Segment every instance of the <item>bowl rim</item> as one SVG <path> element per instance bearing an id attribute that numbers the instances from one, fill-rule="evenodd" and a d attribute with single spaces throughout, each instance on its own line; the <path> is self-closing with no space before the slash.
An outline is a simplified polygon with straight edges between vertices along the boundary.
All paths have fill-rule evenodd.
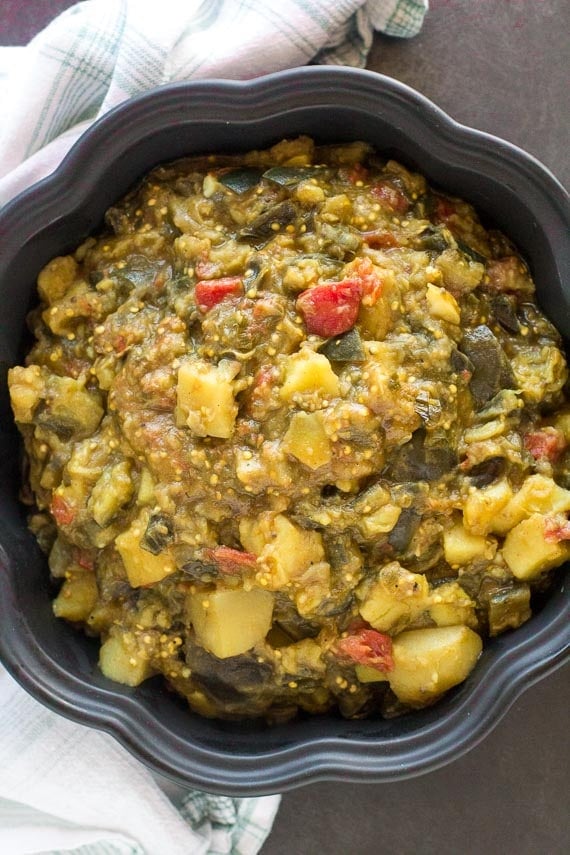
<path id="1" fill-rule="evenodd" d="M 497 641 L 495 658 L 485 659 L 485 667 L 456 697 L 452 710 L 412 736 L 374 740 L 329 736 L 300 740 L 296 745 L 264 754 L 247 755 L 218 751 L 182 741 L 164 726 L 157 731 L 157 723 L 134 696 L 87 685 L 56 662 L 28 634 L 14 630 L 21 621 L 12 597 L 0 598 L 0 657 L 10 673 L 31 695 L 57 713 L 114 735 L 129 751 L 160 774 L 209 791 L 239 795 L 273 793 L 317 781 L 332 780 L 380 782 L 406 778 L 432 771 L 472 749 L 491 731 L 523 691 L 562 665 L 570 656 L 568 625 L 570 606 L 569 598 L 547 624 L 540 626 L 536 616 L 531 622 L 533 632 L 520 630 L 508 637 L 508 643 Z M 86 201 L 92 184 L 107 172 L 104 142 L 112 135 L 121 134 L 123 151 L 155 129 L 157 121 L 167 115 L 173 124 L 175 112 L 186 100 L 189 118 L 206 105 L 214 119 L 231 123 L 241 111 L 249 110 L 247 122 L 253 123 L 319 100 L 358 98 L 371 108 L 385 106 L 438 139 L 441 147 L 440 159 L 460 163 L 469 154 L 491 175 L 510 182 L 523 180 L 537 192 L 555 220 L 570 226 L 570 201 L 565 188 L 539 160 L 510 142 L 459 123 L 424 96 L 407 85 L 375 72 L 344 68 L 315 66 L 288 70 L 245 81 L 209 79 L 160 86 L 113 108 L 85 131 L 54 172 L 21 193 L 0 210 L 0 232 L 16 233 L 22 245 Z M 560 275 L 570 272 L 570 243 L 565 232 L 550 237 L 565 249 L 558 257 Z M 0 283 L 5 276 L 12 249 L 0 250 Z M 10 562 L 0 549 L 0 570 Z M 91 168 L 76 169 L 87 161 Z"/>

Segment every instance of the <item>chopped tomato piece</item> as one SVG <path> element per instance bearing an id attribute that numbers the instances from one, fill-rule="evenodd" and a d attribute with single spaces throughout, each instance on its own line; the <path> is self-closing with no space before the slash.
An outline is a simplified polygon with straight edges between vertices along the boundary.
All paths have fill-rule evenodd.
<path id="1" fill-rule="evenodd" d="M 553 427 L 547 427 L 543 429 L 531 432 L 525 435 L 524 440 L 525 447 L 532 455 L 537 460 L 545 459 L 551 462 L 555 462 L 560 456 L 566 447 L 566 441 L 563 432 Z"/>
<path id="2" fill-rule="evenodd" d="M 410 203 L 406 195 L 390 181 L 381 181 L 372 186 L 370 190 L 371 195 L 385 208 L 394 213 L 398 213 L 402 214 L 408 211 Z"/>
<path id="3" fill-rule="evenodd" d="M 213 549 L 208 551 L 208 557 L 217 564 L 220 571 L 228 575 L 235 575 L 246 570 L 254 569 L 256 566 L 257 557 L 251 553 L 238 550 L 224 546 L 218 546 Z"/>
<path id="4" fill-rule="evenodd" d="M 206 312 L 226 298 L 232 296 L 240 296 L 243 292 L 243 283 L 241 277 L 236 276 L 209 280 L 201 280 L 196 283 L 195 290 L 196 303 L 202 312 Z"/>
<path id="5" fill-rule="evenodd" d="M 362 301 L 365 306 L 374 306 L 382 294 L 383 282 L 371 260 L 367 258 L 363 258 L 356 261 L 351 271 L 351 277 L 360 282 L 362 289 Z"/>
<path id="6" fill-rule="evenodd" d="M 76 511 L 74 507 L 67 502 L 63 497 L 58 494 L 54 494 L 52 497 L 51 506 L 51 512 L 57 525 L 68 525 L 72 523 L 76 515 Z"/>
<path id="7" fill-rule="evenodd" d="M 544 529 L 544 538 L 547 542 L 556 543 L 563 541 L 570 540 L 570 521 L 564 519 L 559 517 L 546 518 Z"/>
<path id="8" fill-rule="evenodd" d="M 394 669 L 392 642 L 391 636 L 373 629 L 363 628 L 339 640 L 336 646 L 337 653 L 340 657 L 348 659 L 357 664 L 365 665 L 381 671 L 388 672 Z"/>
<path id="9" fill-rule="evenodd" d="M 362 282 L 357 278 L 350 278 L 339 282 L 325 283 L 313 287 L 301 293 L 297 300 L 297 308 L 303 314 L 308 332 L 325 337 L 335 336 L 348 331 L 353 327 L 357 319 L 362 291 Z"/>

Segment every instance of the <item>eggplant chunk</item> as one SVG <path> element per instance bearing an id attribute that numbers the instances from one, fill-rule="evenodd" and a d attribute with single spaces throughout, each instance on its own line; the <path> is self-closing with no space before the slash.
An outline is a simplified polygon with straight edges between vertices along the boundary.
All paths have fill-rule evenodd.
<path id="1" fill-rule="evenodd" d="M 459 349 L 466 356 L 473 366 L 473 372 L 469 385 L 476 409 L 479 409 L 499 392 L 501 388 L 516 388 L 516 383 L 507 358 L 498 340 L 487 325 L 483 324 L 466 331 L 460 343 Z"/>
<path id="2" fill-rule="evenodd" d="M 289 199 L 272 207 L 268 210 L 261 214 L 238 233 L 238 239 L 244 240 L 259 248 L 269 241 L 275 235 L 274 224 L 283 227 L 291 223 L 296 219 L 298 212 L 296 207 Z"/>
<path id="3" fill-rule="evenodd" d="M 222 706 L 225 712 L 231 714 L 233 705 L 237 703 L 239 712 L 244 714 L 239 705 L 245 703 L 245 708 L 250 715 L 255 715 L 255 704 L 260 701 L 263 707 L 263 686 L 269 684 L 273 676 L 273 667 L 266 661 L 260 661 L 260 657 L 250 652 L 222 659 L 208 652 L 199 645 L 189 641 L 186 650 L 186 662 L 192 670 L 194 682 L 216 703 Z"/>
<path id="4" fill-rule="evenodd" d="M 508 333 L 517 334 L 520 332 L 520 324 L 516 312 L 516 301 L 514 297 L 500 293 L 491 299 L 491 307 L 494 318 Z"/>
<path id="5" fill-rule="evenodd" d="M 508 629 L 515 629 L 524 623 L 531 617 L 530 598 L 531 593 L 529 585 L 525 583 L 514 583 L 509 586 L 502 586 L 490 591 L 485 598 L 487 602 L 489 630 L 490 636 L 496 636 Z"/>
<path id="6" fill-rule="evenodd" d="M 329 361 L 336 362 L 347 362 L 360 363 L 365 361 L 365 354 L 363 349 L 361 337 L 356 329 L 351 329 L 348 332 L 327 340 L 324 344 L 319 347 L 319 352 L 326 356 Z"/>
<path id="7" fill-rule="evenodd" d="M 385 473 L 386 477 L 399 482 L 433 481 L 442 477 L 452 469 L 457 463 L 457 454 L 450 445 L 443 442 L 438 444 L 426 444 L 426 430 L 420 429 L 414 432 L 411 440 L 400 448 L 388 466 Z"/>
<path id="8" fill-rule="evenodd" d="M 258 184 L 262 175 L 262 171 L 254 167 L 238 167 L 240 168 L 231 169 L 217 176 L 217 181 L 235 193 L 240 195 L 250 190 Z"/>

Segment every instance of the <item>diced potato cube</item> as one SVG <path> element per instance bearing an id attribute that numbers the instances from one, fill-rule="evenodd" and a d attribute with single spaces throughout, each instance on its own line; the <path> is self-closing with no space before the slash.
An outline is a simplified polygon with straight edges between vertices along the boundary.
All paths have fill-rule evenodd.
<path id="1" fill-rule="evenodd" d="M 287 359 L 285 365 L 285 380 L 280 392 L 281 398 L 286 401 L 291 401 L 295 395 L 305 393 L 316 393 L 329 397 L 336 397 L 339 393 L 339 381 L 328 360 L 323 354 L 316 353 L 305 347 L 300 352 L 290 355 Z"/>
<path id="2" fill-rule="evenodd" d="M 540 514 L 533 514 L 513 528 L 508 534 L 503 545 L 502 554 L 513 575 L 524 581 L 535 578 L 543 572 L 560 565 L 570 557 L 570 543 L 566 541 L 558 542 L 551 542 L 546 540 L 544 535 L 546 518 Z"/>
<path id="3" fill-rule="evenodd" d="M 330 442 L 326 434 L 321 420 L 318 413 L 310 413 L 298 412 L 293 414 L 288 428 L 283 440 L 283 450 L 292 455 L 311 469 L 315 469 L 327 464 L 331 459 L 331 451 Z"/>
<path id="4" fill-rule="evenodd" d="M 391 687 L 399 700 L 412 706 L 421 707 L 464 680 L 473 669 L 481 652 L 482 642 L 478 634 L 466 626 L 448 626 L 408 631 L 400 634 L 393 641 L 394 668 L 387 676 Z"/>
<path id="5" fill-rule="evenodd" d="M 72 256 L 61 256 L 53 259 L 43 268 L 38 277 L 38 290 L 41 298 L 49 304 L 61 299 L 74 281 L 77 274 L 78 266 L 75 260 Z"/>
<path id="6" fill-rule="evenodd" d="M 359 610 L 362 617 L 377 630 L 385 632 L 408 624 L 428 608 L 429 584 L 424 575 L 411 573 L 402 567 L 396 562 L 392 562 L 381 569 L 372 585 L 365 585 L 359 595 L 361 602 Z"/>
<path id="7" fill-rule="evenodd" d="M 392 531 L 400 516 L 401 512 L 401 507 L 388 502 L 387 504 L 368 515 L 362 517 L 359 522 L 359 527 L 365 538 L 372 537 Z"/>
<path id="8" fill-rule="evenodd" d="M 16 421 L 25 424 L 32 423 L 34 410 L 45 392 L 45 377 L 39 366 L 31 365 L 27 367 L 16 366 L 8 370 L 8 381 L 13 412 Z"/>
<path id="9" fill-rule="evenodd" d="M 231 380 L 226 371 L 218 366 L 201 361 L 183 362 L 178 371 L 177 394 L 177 422 L 179 426 L 186 425 L 198 437 L 210 436 L 220 438 L 229 438 L 233 432 L 238 409 L 234 396 Z"/>
<path id="10" fill-rule="evenodd" d="M 161 580 L 176 570 L 176 566 L 174 560 L 167 550 L 155 555 L 141 547 L 140 542 L 146 530 L 146 524 L 148 520 L 148 513 L 143 513 L 139 518 L 133 522 L 130 527 L 115 538 L 115 546 L 122 559 L 130 585 L 134 588 L 153 584 Z"/>
<path id="11" fill-rule="evenodd" d="M 473 627 L 477 625 L 474 602 L 456 581 L 441 584 L 431 595 L 431 604 L 428 611 L 430 616 L 437 626 L 446 626 L 465 625 Z"/>
<path id="12" fill-rule="evenodd" d="M 129 648 L 119 636 L 110 636 L 101 646 L 99 658 L 99 666 L 104 676 L 111 680 L 133 687 L 138 685 L 153 674 L 153 672 L 149 661 L 141 651 Z"/>
<path id="13" fill-rule="evenodd" d="M 295 197 L 302 205 L 311 206 L 323 202 L 325 198 L 325 194 L 321 187 L 313 184 L 309 181 L 302 181 L 297 187 L 295 191 Z"/>
<path id="14" fill-rule="evenodd" d="M 261 565 L 267 569 L 266 581 L 271 588 L 275 590 L 285 586 L 306 571 L 311 564 L 322 562 L 325 556 L 321 535 L 317 532 L 304 530 L 281 514 L 264 513 L 256 519 L 246 518 L 240 521 L 240 540 L 245 549 L 259 556 Z"/>
<path id="15" fill-rule="evenodd" d="M 431 316 L 453 324 L 459 324 L 461 318 L 458 304 L 453 295 L 444 288 L 428 283 L 426 295 L 429 312 Z"/>
<path id="16" fill-rule="evenodd" d="M 502 479 L 486 487 L 475 491 L 469 494 L 464 504 L 463 515 L 464 525 L 469 532 L 476 535 L 485 535 L 492 531 L 496 516 L 507 504 L 512 496 L 512 489 L 507 479 Z"/>
<path id="17" fill-rule="evenodd" d="M 539 474 L 535 474 L 526 478 L 518 492 L 514 494 L 506 506 L 495 517 L 492 524 L 491 531 L 504 535 L 517 524 L 534 513 L 550 514 L 566 512 L 570 509 L 570 491 L 559 486 L 550 478 Z"/>
<path id="18" fill-rule="evenodd" d="M 189 616 L 199 644 L 216 656 L 223 659 L 244 653 L 265 638 L 271 626 L 273 609 L 273 597 L 268 591 L 253 589 L 249 591 L 239 590 L 221 590 L 190 595 L 188 604 Z"/>
<path id="19" fill-rule="evenodd" d="M 103 527 L 107 525 L 124 505 L 131 499 L 134 489 L 130 474 L 130 463 L 125 460 L 105 469 L 95 484 L 88 502 L 88 508 L 97 524 Z"/>
<path id="20" fill-rule="evenodd" d="M 469 563 L 472 559 L 483 557 L 492 557 L 493 542 L 481 535 L 473 534 L 466 529 L 460 520 L 449 529 L 444 532 L 443 541 L 445 559 L 452 567 Z"/>
<path id="21" fill-rule="evenodd" d="M 98 597 L 98 591 L 96 578 L 94 572 L 86 570 L 87 571 L 70 571 L 52 605 L 54 613 L 57 617 L 72 621 L 85 621 L 94 607 Z"/>

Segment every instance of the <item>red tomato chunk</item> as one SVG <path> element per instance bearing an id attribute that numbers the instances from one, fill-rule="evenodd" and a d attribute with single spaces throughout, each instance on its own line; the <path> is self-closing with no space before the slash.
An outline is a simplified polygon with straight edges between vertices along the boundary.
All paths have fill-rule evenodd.
<path id="1" fill-rule="evenodd" d="M 206 312 L 226 298 L 232 296 L 240 296 L 243 292 L 243 283 L 241 277 L 223 277 L 223 278 L 208 280 L 202 280 L 196 283 L 195 290 L 195 296 L 198 307 L 202 312 Z"/>
<path id="2" fill-rule="evenodd" d="M 381 671 L 392 671 L 394 666 L 392 647 L 392 640 L 390 636 L 372 629 L 361 629 L 356 632 L 342 639 L 336 644 L 336 649 L 339 656 L 350 660 L 357 664 L 365 665 Z"/>
<path id="3" fill-rule="evenodd" d="M 566 447 L 566 441 L 562 432 L 552 427 L 531 432 L 525 435 L 524 440 L 525 447 L 532 455 L 536 460 L 545 459 L 551 462 L 555 462 L 560 456 Z"/>
<path id="4" fill-rule="evenodd" d="M 235 575 L 245 570 L 255 568 L 257 559 L 255 555 L 251 553 L 238 550 L 224 546 L 217 546 L 209 552 L 209 556 L 218 566 L 221 572 L 230 575 Z"/>
<path id="5" fill-rule="evenodd" d="M 317 285 L 301 293 L 297 300 L 297 307 L 303 315 L 308 332 L 325 337 L 334 336 L 346 332 L 353 327 L 357 319 L 362 291 L 362 282 L 356 278 L 342 281 Z"/>

